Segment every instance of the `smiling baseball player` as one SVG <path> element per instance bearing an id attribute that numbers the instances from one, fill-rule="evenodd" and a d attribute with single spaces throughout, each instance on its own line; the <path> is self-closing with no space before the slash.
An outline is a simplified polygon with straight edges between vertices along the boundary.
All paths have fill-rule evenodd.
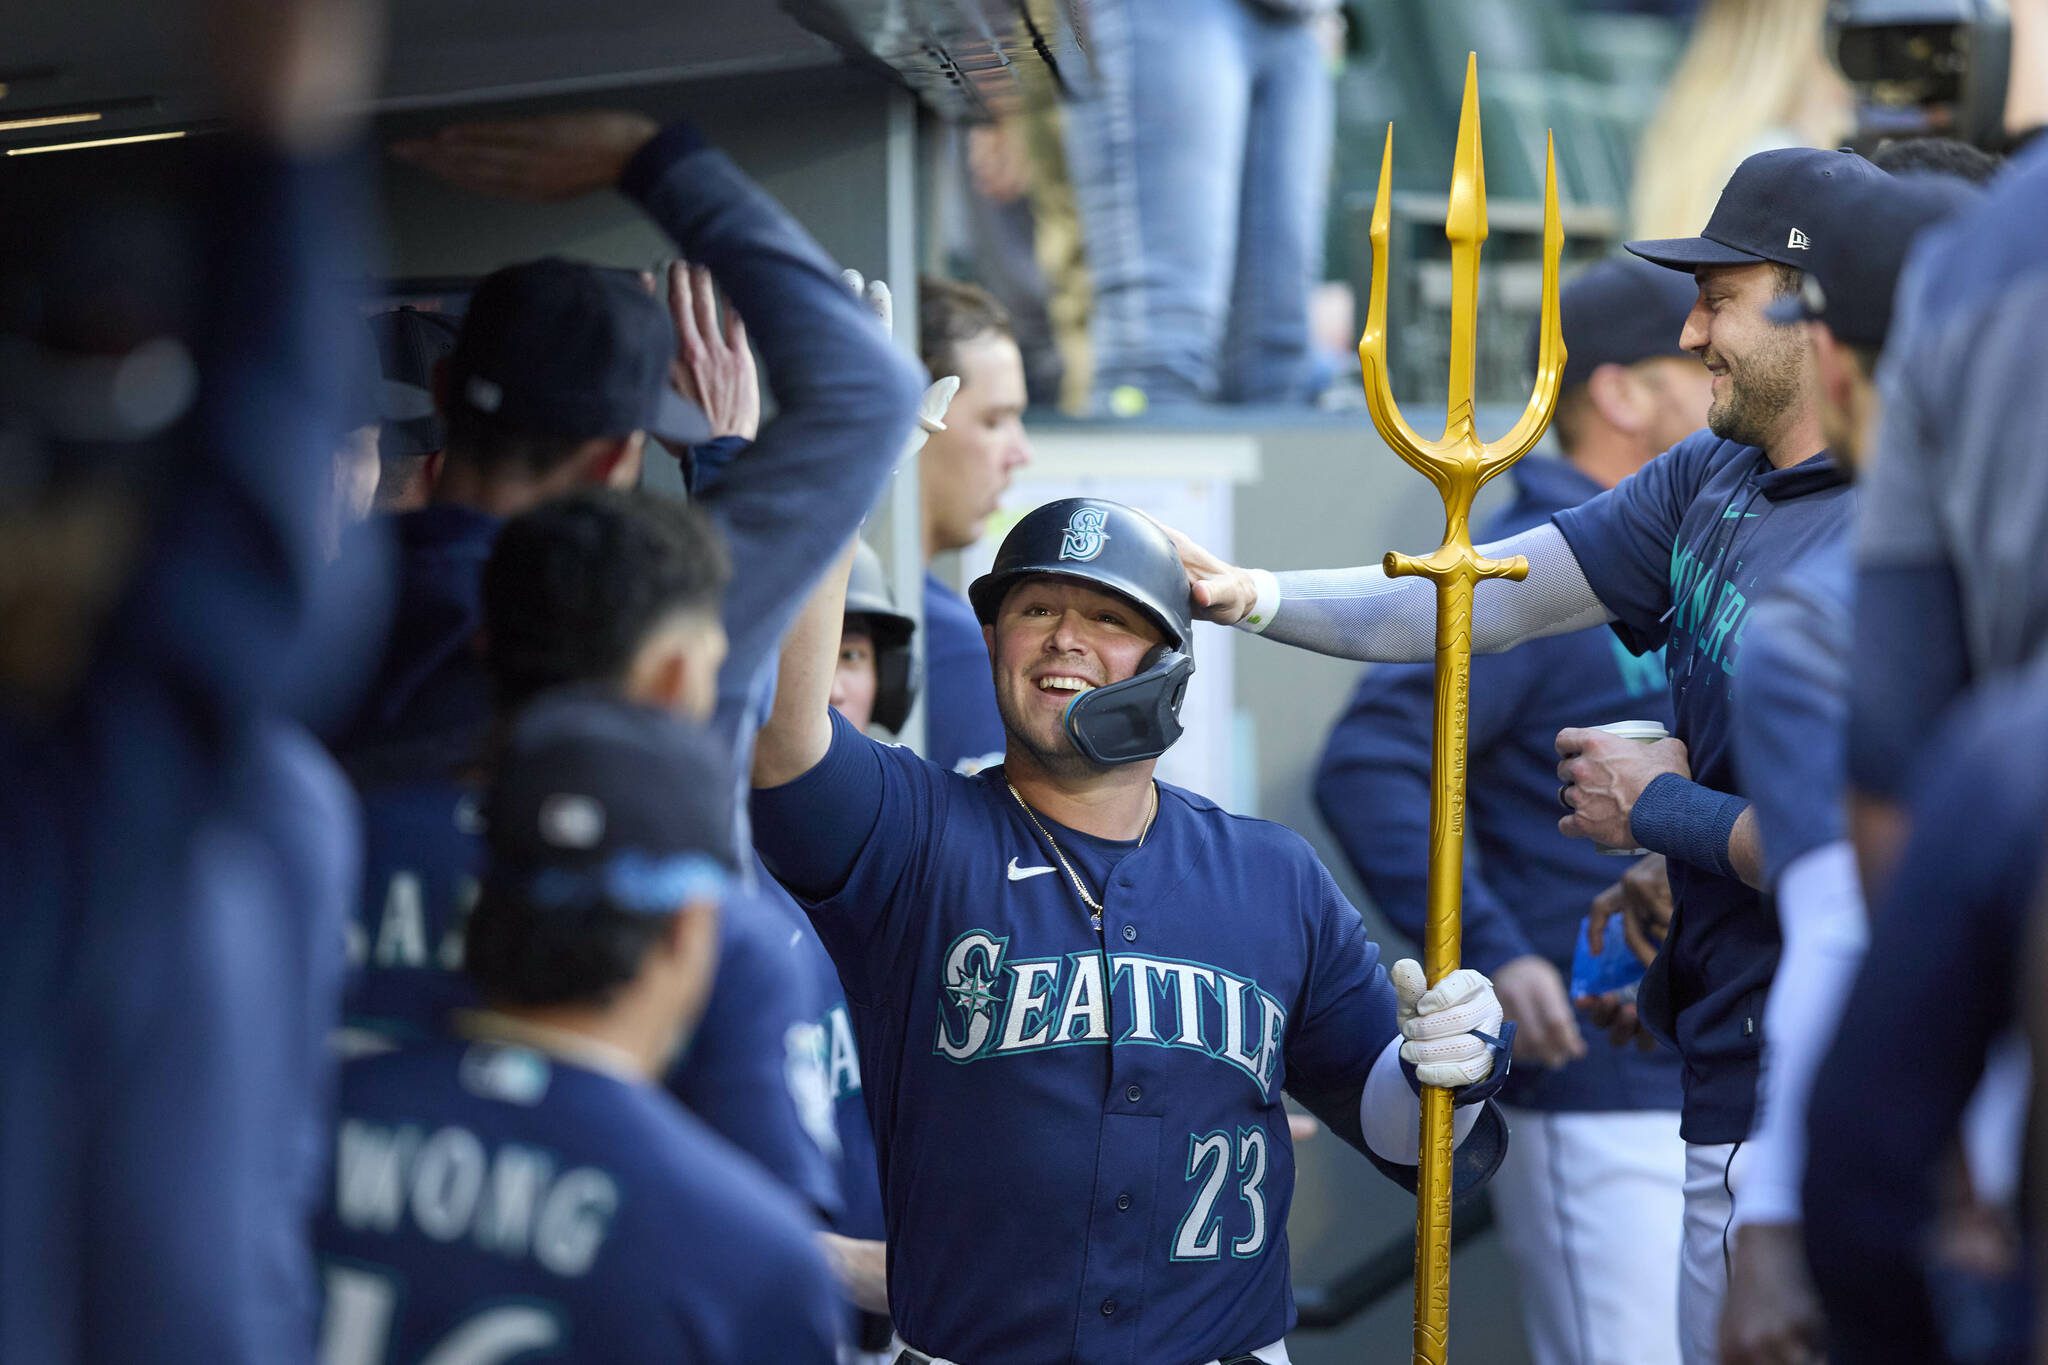
<path id="1" fill-rule="evenodd" d="M 1170 541 L 1153 521 L 1117 503 L 1074 498 L 1037 508 L 1015 527 L 969 595 L 984 628 L 1007 739 L 1005 762 L 969 778 L 865 737 L 826 707 L 840 631 L 842 574 L 820 591 L 785 645 L 775 713 L 760 735 L 754 772 L 756 836 L 766 862 L 808 909 L 845 982 L 881 1169 L 899 1362 L 1284 1362 L 1292 1318 L 1285 1228 L 1294 1175 L 1283 1089 L 1392 1175 L 1412 1185 L 1419 1109 L 1403 1060 L 1427 1083 L 1460 1087 L 1460 1186 L 1476 1185 L 1497 1162 L 1506 1133 L 1487 1097 L 1506 1074 L 1500 1008 L 1485 977 L 1460 970 L 1428 993 L 1415 963 L 1384 970 L 1358 916 L 1300 836 L 1153 780 L 1154 761 L 1179 735 L 1178 707 L 1192 668 L 1189 590 Z"/>

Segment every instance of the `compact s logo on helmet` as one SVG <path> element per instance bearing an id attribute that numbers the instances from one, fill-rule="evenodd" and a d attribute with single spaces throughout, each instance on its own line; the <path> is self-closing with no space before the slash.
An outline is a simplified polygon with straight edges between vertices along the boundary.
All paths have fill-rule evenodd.
<path id="1" fill-rule="evenodd" d="M 1110 538 L 1106 528 L 1108 509 L 1092 504 L 1085 504 L 1075 509 L 1069 518 L 1063 535 L 1059 556 L 1061 560 L 1084 562 L 1092 561 L 1099 557 Z"/>

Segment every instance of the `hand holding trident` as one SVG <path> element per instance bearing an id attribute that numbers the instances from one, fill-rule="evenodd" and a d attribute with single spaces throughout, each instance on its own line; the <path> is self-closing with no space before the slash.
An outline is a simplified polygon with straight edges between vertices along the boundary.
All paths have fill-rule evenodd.
<path id="1" fill-rule="evenodd" d="M 1437 585 L 1437 614 L 1430 848 L 1424 966 L 1431 987 L 1459 967 L 1472 614 L 1475 588 L 1480 579 L 1523 579 L 1529 570 L 1526 559 L 1490 560 L 1478 556 L 1470 536 L 1470 512 L 1478 489 L 1531 450 L 1549 424 L 1558 397 L 1565 354 L 1560 321 L 1558 274 L 1563 238 L 1557 197 L 1554 140 L 1547 140 L 1541 325 L 1535 390 L 1515 427 L 1499 442 L 1482 442 L 1475 429 L 1474 392 L 1478 265 L 1487 230 L 1475 54 L 1469 54 L 1445 230 L 1452 254 L 1451 344 L 1446 426 L 1441 440 L 1425 441 L 1404 420 L 1392 395 L 1386 358 L 1386 295 L 1392 140 L 1390 123 L 1370 231 L 1373 254 L 1368 317 L 1359 347 L 1367 405 L 1379 434 L 1404 461 L 1430 479 L 1442 497 L 1447 515 L 1443 543 L 1426 557 L 1389 552 L 1382 563 L 1388 576 L 1420 576 Z M 1423 1092 L 1416 1248 L 1413 1360 L 1419 1365 L 1444 1365 L 1447 1359 L 1453 1136 L 1451 1090 L 1428 1086 Z"/>

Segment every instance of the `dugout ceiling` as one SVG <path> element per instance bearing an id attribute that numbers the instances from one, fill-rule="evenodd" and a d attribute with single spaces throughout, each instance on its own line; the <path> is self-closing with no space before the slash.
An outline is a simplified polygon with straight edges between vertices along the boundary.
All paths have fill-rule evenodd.
<path id="1" fill-rule="evenodd" d="M 851 61 L 890 73 L 942 113 L 977 119 L 1007 104 L 1028 72 L 1066 79 L 1083 65 L 1075 38 L 1084 0 L 549 0 L 399 0 L 389 6 L 390 51 L 379 109 L 394 112 L 790 71 Z M 100 114 L 96 121 L 0 131 L 0 148 L 194 126 L 210 117 L 197 42 L 196 4 L 137 3 L 133 0 L 68 0 L 56 5 L 10 5 L 6 43 L 0 49 L 0 123 L 43 115 Z"/>

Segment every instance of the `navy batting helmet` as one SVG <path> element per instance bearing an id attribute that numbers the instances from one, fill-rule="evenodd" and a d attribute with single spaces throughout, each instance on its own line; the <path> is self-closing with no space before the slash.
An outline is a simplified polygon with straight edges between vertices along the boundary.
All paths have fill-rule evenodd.
<path id="1" fill-rule="evenodd" d="M 1179 712 L 1192 671 L 1192 607 L 1186 575 L 1172 543 L 1161 527 L 1136 509 L 1103 499 L 1070 497 L 1031 510 L 1004 538 L 989 572 L 969 585 L 968 596 L 981 623 L 993 625 L 1007 590 L 1022 578 L 1047 574 L 1077 580 L 1127 598 L 1160 628 L 1168 642 L 1148 655 L 1132 678 L 1078 694 L 1064 712 L 1064 728 L 1078 750 L 1098 763 L 1116 764 L 1158 757 L 1181 735 Z"/>
<path id="2" fill-rule="evenodd" d="M 846 595 L 845 615 L 864 619 L 874 644 L 877 675 L 877 688 L 872 720 L 893 733 L 901 729 L 914 703 L 919 684 L 916 656 L 912 644 L 916 621 L 897 610 L 879 556 L 864 542 L 857 542 Z"/>

